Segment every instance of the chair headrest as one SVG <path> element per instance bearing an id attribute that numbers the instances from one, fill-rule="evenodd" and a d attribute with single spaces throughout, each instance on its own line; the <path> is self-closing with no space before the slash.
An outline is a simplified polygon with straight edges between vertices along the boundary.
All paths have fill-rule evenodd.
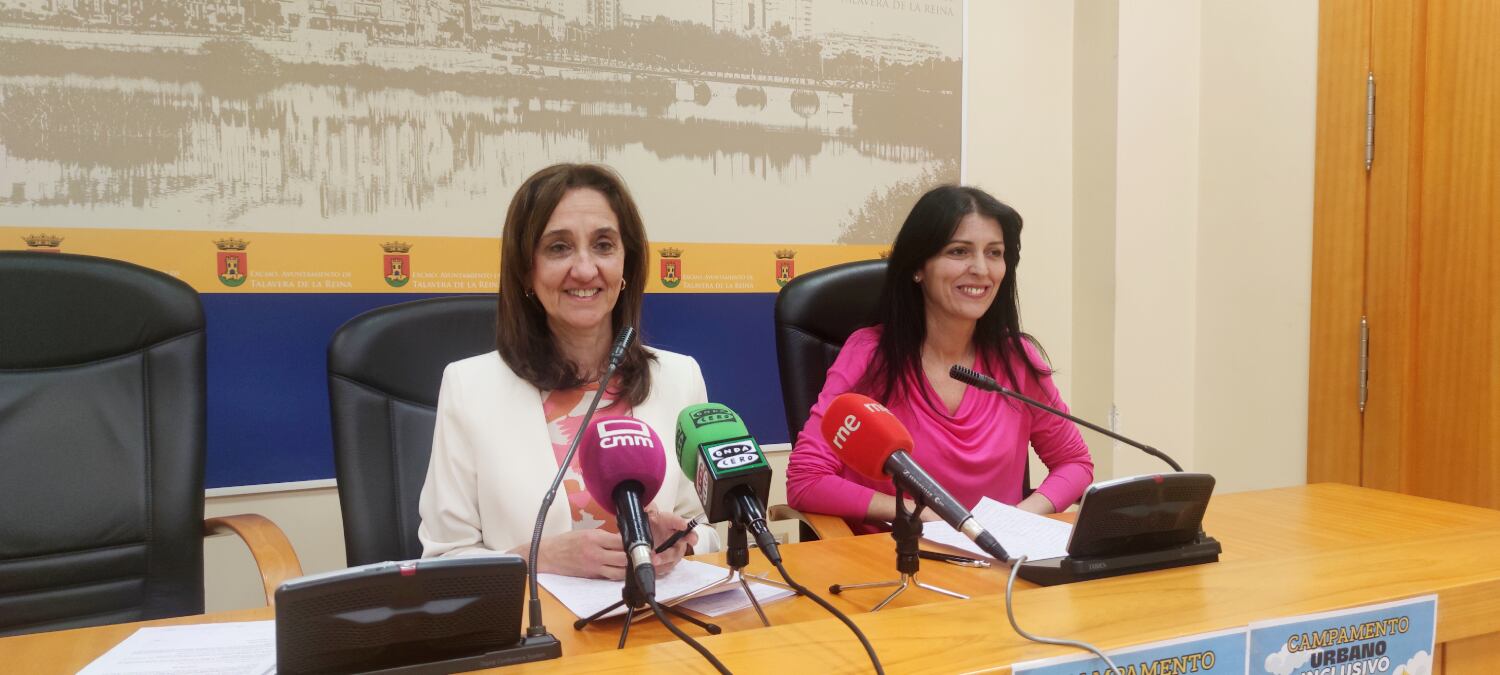
<path id="1" fill-rule="evenodd" d="M 886 261 L 874 260 L 840 264 L 797 277 L 781 290 L 776 301 L 775 316 L 778 325 L 791 325 L 828 343 L 841 345 L 850 333 L 868 322 L 878 301 L 886 271 Z"/>
<path id="2" fill-rule="evenodd" d="M 402 399 L 435 408 L 444 369 L 449 363 L 494 350 L 497 303 L 494 294 L 435 298 L 397 304 L 370 311 L 353 318 L 336 331 L 329 345 L 328 366 L 330 374 L 348 378 Z"/>
<path id="3" fill-rule="evenodd" d="M 58 367 L 91 362 L 137 351 L 176 337 L 202 329 L 204 321 L 198 293 L 187 284 L 167 274 L 119 260 L 77 254 L 4 251 L 0 253 L 0 369 L 24 369 Z"/>

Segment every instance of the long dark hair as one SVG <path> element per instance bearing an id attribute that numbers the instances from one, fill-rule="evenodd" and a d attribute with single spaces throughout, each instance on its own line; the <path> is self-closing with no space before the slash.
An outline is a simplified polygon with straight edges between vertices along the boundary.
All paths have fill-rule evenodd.
<path id="1" fill-rule="evenodd" d="M 568 191 L 580 188 L 596 190 L 605 197 L 617 219 L 624 256 L 623 279 L 626 283 L 611 313 L 612 333 L 628 325 L 639 329 L 649 246 L 641 217 L 622 179 L 608 167 L 590 164 L 557 164 L 539 171 L 524 181 L 509 205 L 502 237 L 496 344 L 501 357 L 517 375 L 543 391 L 572 389 L 591 382 L 560 354 L 541 303 L 526 295 L 538 242 L 557 205 Z M 637 339 L 629 348 L 616 372 L 618 395 L 632 406 L 640 405 L 649 395 L 651 381 L 649 363 L 655 359 Z"/>
<path id="2" fill-rule="evenodd" d="M 1045 357 L 1035 339 L 1020 330 L 1017 273 L 1020 258 L 1022 219 L 1015 210 L 978 188 L 945 184 L 926 193 L 918 200 L 897 234 L 890 257 L 874 323 L 883 326 L 874 361 L 855 388 L 884 402 L 901 392 L 901 379 L 924 377 L 920 353 L 926 337 L 926 303 L 921 286 L 913 280 L 929 259 L 941 252 L 950 242 L 961 220 L 973 212 L 998 222 L 1002 232 L 1006 270 L 993 303 L 978 321 L 973 338 L 977 358 L 1002 371 L 1011 388 L 1019 390 L 1022 385 L 1011 365 L 1011 356 L 1018 356 L 1032 376 L 1038 379 L 1051 372 L 1026 355 L 1025 342 L 1030 342 Z"/>

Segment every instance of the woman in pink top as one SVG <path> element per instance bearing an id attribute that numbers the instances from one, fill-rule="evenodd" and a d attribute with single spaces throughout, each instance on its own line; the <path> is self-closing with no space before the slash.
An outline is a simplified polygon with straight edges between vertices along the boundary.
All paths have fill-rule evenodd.
<path id="1" fill-rule="evenodd" d="M 842 516 L 862 532 L 895 518 L 893 483 L 865 479 L 843 464 L 821 435 L 822 414 L 837 395 L 854 390 L 883 402 L 910 431 L 915 443 L 910 454 L 959 501 L 971 509 L 984 496 L 1037 513 L 1051 513 L 1076 502 L 1092 479 L 1093 467 L 1086 444 L 1072 423 L 996 394 L 974 389 L 947 376 L 952 365 L 965 364 L 1028 396 L 1066 410 L 1041 351 L 1019 326 L 1016 271 L 1019 262 L 1021 217 L 1012 209 L 976 187 L 940 186 L 918 200 L 898 234 L 889 261 L 875 325 L 852 333 L 829 372 L 824 388 L 796 442 L 787 472 L 788 499 L 794 509 Z M 1023 498 L 1021 487 L 1030 444 L 1050 471 L 1034 492 Z"/>

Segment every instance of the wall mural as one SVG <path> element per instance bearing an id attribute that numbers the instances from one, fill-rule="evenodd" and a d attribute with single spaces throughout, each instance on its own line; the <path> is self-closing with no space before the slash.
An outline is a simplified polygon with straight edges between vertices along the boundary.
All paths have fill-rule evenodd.
<path id="1" fill-rule="evenodd" d="M 658 292 L 773 291 L 797 272 L 879 253 L 918 194 L 933 184 L 958 180 L 961 144 L 963 0 L 0 0 L 0 249 L 68 250 L 123 258 L 175 273 L 204 292 L 478 291 L 495 288 L 500 222 L 518 182 L 540 167 L 559 161 L 602 161 L 620 170 L 637 197 L 653 241 Z"/>

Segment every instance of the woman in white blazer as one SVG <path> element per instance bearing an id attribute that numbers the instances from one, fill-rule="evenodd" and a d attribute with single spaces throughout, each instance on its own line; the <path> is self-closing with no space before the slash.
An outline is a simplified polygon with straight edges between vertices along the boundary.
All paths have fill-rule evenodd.
<path id="1" fill-rule="evenodd" d="M 623 183 L 613 171 L 597 165 L 562 164 L 546 168 L 524 181 L 509 207 L 503 234 L 496 351 L 450 364 L 444 371 L 429 469 L 420 500 L 420 537 L 426 558 L 495 551 L 526 554 L 537 511 L 603 373 L 615 333 L 626 324 L 638 327 L 649 249 L 640 216 Z M 537 571 L 584 577 L 622 578 L 626 561 L 613 519 L 590 498 L 579 477 L 576 457 L 545 520 Z M 627 414 L 645 421 L 664 439 L 670 439 L 680 409 L 708 400 L 702 373 L 693 358 L 643 346 L 638 341 L 628 349 L 596 414 Z M 661 489 L 648 508 L 654 540 L 660 542 L 703 513 L 692 486 L 666 447 L 668 470 Z M 659 572 L 665 573 L 695 545 L 699 551 L 718 548 L 714 529 L 702 524 L 655 560 Z"/>

